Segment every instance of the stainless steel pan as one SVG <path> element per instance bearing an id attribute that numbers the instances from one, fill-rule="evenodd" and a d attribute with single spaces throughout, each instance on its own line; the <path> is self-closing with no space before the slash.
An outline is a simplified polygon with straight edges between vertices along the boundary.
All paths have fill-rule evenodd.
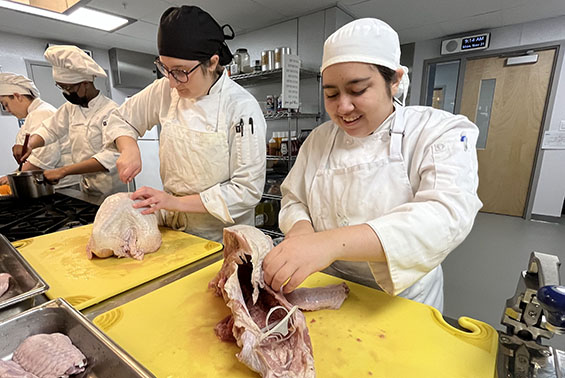
<path id="1" fill-rule="evenodd" d="M 13 194 L 19 198 L 36 198 L 54 194 L 54 187 L 44 177 L 43 171 L 39 170 L 35 170 L 33 171 L 25 171 L 9 174 L 8 178 Z"/>

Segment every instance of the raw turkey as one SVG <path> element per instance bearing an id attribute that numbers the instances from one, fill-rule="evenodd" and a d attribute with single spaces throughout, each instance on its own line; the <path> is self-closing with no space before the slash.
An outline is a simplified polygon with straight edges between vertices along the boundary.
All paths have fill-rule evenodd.
<path id="1" fill-rule="evenodd" d="M 5 378 L 38 378 L 36 375 L 26 372 L 23 368 L 13 361 L 4 361 L 0 360 L 0 377 Z"/>
<path id="2" fill-rule="evenodd" d="M 233 314 L 219 322 L 215 328 L 216 335 L 223 341 L 235 341 L 242 350 L 236 355 L 239 360 L 264 377 L 310 378 L 315 376 L 314 364 L 312 347 L 304 315 L 293 307 L 304 305 L 307 310 L 314 310 L 324 308 L 339 308 L 349 293 L 347 285 L 333 285 L 326 288 L 300 289 L 294 296 L 297 303 L 293 304 L 280 292 L 274 292 L 263 280 L 262 262 L 267 254 L 273 248 L 272 239 L 254 227 L 243 225 L 238 225 L 224 229 L 224 260 L 221 270 L 208 286 L 223 298 Z M 288 332 L 283 331 L 271 333 L 271 329 L 278 326 L 287 313 L 291 313 L 288 324 Z M 271 313 L 267 321 L 268 314 L 274 308 L 278 308 Z"/>
<path id="3" fill-rule="evenodd" d="M 40 378 L 49 378 L 66 377 L 83 372 L 87 363 L 86 357 L 72 343 L 69 337 L 60 333 L 54 333 L 52 334 L 36 334 L 25 339 L 18 347 L 13 354 L 12 360 L 27 372 L 32 374 Z"/>
<path id="4" fill-rule="evenodd" d="M 0 297 L 8 290 L 10 283 L 10 278 L 12 277 L 10 274 L 6 273 L 0 273 Z"/>
<path id="5" fill-rule="evenodd" d="M 134 202 L 130 198 L 128 193 L 117 193 L 106 198 L 100 207 L 95 218 L 91 237 L 87 246 L 87 255 L 90 260 L 93 255 L 104 258 L 114 255 L 121 257 L 131 257 L 138 260 L 142 260 L 144 255 L 158 250 L 162 241 L 156 214 L 141 215 L 142 209 L 136 209 L 132 206 Z"/>

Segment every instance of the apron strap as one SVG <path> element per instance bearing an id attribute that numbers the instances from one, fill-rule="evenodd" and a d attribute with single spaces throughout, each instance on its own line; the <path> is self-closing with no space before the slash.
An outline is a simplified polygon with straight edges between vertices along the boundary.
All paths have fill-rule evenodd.
<path id="1" fill-rule="evenodd" d="M 396 116 L 390 129 L 389 128 L 390 142 L 390 159 L 393 161 L 403 161 L 402 152 L 402 143 L 405 132 L 404 111 L 404 106 L 395 105 Z"/>
<path id="2" fill-rule="evenodd" d="M 336 138 L 337 134 L 340 129 L 340 127 L 336 124 L 334 124 L 334 128 L 330 134 L 330 137 L 322 155 L 318 169 L 318 173 L 319 172 L 326 169 L 329 161 L 329 157 L 335 143 Z"/>

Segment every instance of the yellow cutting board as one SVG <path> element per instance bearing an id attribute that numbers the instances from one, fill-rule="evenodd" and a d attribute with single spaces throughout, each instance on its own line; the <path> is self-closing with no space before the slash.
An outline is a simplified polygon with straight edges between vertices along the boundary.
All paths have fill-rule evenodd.
<path id="1" fill-rule="evenodd" d="M 313 346 L 317 377 L 380 377 L 403 378 L 422 377 L 469 378 L 494 377 L 497 346 L 497 333 L 490 325 L 473 319 L 462 318 L 458 321 L 471 332 L 460 331 L 445 323 L 439 312 L 431 307 L 398 297 L 391 297 L 379 291 L 349 282 L 351 293 L 340 310 L 325 310 L 305 313 Z M 221 266 L 220 261 L 133 301 L 96 317 L 93 322 L 130 354 L 158 377 L 218 377 L 222 378 L 253 377 L 259 376 L 239 362 L 235 356 L 240 350 L 234 343 L 221 342 L 215 336 L 214 325 L 230 313 L 223 300 L 206 288 Z M 305 286 L 320 286 L 342 282 L 342 280 L 317 272 L 306 281 Z"/>
<path id="2" fill-rule="evenodd" d="M 65 299 L 78 310 L 83 309 L 198 260 L 222 249 L 222 244 L 166 228 L 160 228 L 163 243 L 158 251 L 145 255 L 142 261 L 129 258 L 120 258 L 112 257 L 105 259 L 94 258 L 89 260 L 86 254 L 86 247 L 92 231 L 92 225 L 87 225 L 33 238 L 20 240 L 13 243 L 23 256 L 50 286 L 46 294 L 51 299 L 61 297 Z"/>

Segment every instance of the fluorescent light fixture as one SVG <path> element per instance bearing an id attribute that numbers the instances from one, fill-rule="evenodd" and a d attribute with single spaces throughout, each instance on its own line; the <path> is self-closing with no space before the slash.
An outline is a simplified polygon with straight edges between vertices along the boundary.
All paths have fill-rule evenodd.
<path id="1" fill-rule="evenodd" d="M 44 17 L 88 27 L 106 31 L 113 31 L 131 22 L 131 20 L 88 8 L 78 8 L 70 13 L 68 14 L 62 14 L 22 4 L 4 0 L 0 0 L 0 7 Z"/>

